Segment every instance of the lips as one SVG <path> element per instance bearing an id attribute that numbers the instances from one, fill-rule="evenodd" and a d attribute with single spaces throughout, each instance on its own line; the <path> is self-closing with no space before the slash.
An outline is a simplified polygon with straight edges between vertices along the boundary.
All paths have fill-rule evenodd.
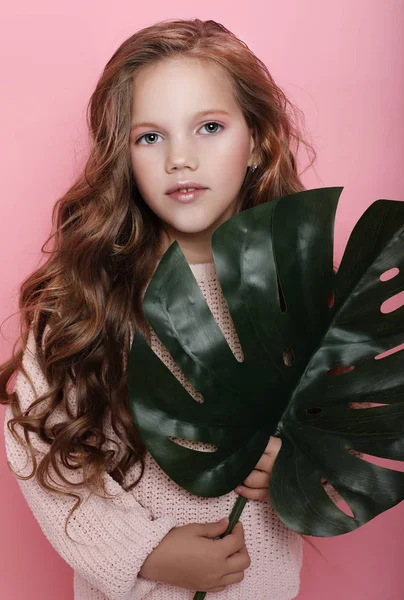
<path id="1" fill-rule="evenodd" d="M 185 182 L 180 182 L 173 185 L 166 191 L 166 194 L 170 194 L 177 191 L 186 191 L 200 189 L 206 189 L 206 187 L 196 182 L 188 181 L 183 181 Z"/>
<path id="2" fill-rule="evenodd" d="M 183 188 L 168 194 L 170 198 L 181 203 L 185 203 L 187 204 L 193 202 L 199 198 L 203 195 L 207 188 L 196 188 L 193 190 L 188 191 L 190 192 L 185 192 Z"/>

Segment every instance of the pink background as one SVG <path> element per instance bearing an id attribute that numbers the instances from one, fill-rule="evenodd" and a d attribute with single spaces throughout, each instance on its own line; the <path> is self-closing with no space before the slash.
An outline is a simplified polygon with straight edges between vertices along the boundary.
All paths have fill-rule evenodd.
<path id="1" fill-rule="evenodd" d="M 0 361 L 7 359 L 17 334 L 15 317 L 9 318 L 17 309 L 18 284 L 40 263 L 40 249 L 50 231 L 52 205 L 67 189 L 85 157 L 87 136 L 84 126 L 85 105 L 107 60 L 123 40 L 140 28 L 168 17 L 216 19 L 240 37 L 266 64 L 278 84 L 305 113 L 307 134 L 319 153 L 315 169 L 305 173 L 302 179 L 307 187 L 344 186 L 337 215 L 335 250 L 339 260 L 354 224 L 369 204 L 380 198 L 403 200 L 404 67 L 404 4 L 399 0 L 343 0 L 333 3 L 319 0 L 259 1 L 238 4 L 206 0 L 197 10 L 191 2 L 119 2 L 37 1 L 33 4 L 24 0 L 13 10 L 2 7 L 0 46 L 1 55 L 2 185 L 0 232 L 0 323 Z M 404 593 L 404 503 L 400 504 L 352 533 L 332 539 L 312 538 L 329 563 L 324 562 L 307 545 L 299 600 L 363 600 L 402 600 Z M 73 599 L 72 570 L 53 549 L 40 530 L 6 465 L 2 427 L 0 433 L 0 597 L 16 600 L 69 600 Z M 379 464 L 404 471 L 402 463 L 372 459 Z M 0 417 L 3 424 L 4 408 L 0 408 Z"/>

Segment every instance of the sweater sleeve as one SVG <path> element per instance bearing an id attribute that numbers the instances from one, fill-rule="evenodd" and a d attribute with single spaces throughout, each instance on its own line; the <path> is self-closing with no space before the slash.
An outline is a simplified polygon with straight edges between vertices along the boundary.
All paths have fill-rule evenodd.
<path id="1" fill-rule="evenodd" d="M 39 485 L 36 476 L 24 481 L 16 478 L 21 491 L 41 529 L 52 546 L 69 565 L 84 578 L 112 600 L 141 600 L 157 585 L 157 581 L 147 580 L 138 575 L 142 565 L 147 557 L 176 524 L 176 520 L 170 515 L 154 519 L 149 511 L 136 501 L 132 493 L 125 490 L 106 472 L 104 478 L 106 493 L 115 497 L 109 499 L 93 494 L 83 486 L 72 488 L 72 492 L 81 495 L 82 503 L 69 518 L 67 527 L 68 537 L 65 532 L 65 522 L 77 499 L 45 490 Z M 20 476 L 26 476 L 32 472 L 32 460 L 29 452 L 13 436 L 6 425 L 12 416 L 11 407 L 7 406 L 4 425 L 6 455 L 11 466 Z M 35 357 L 35 341 L 31 330 L 23 356 L 23 365 L 31 378 L 38 396 L 45 392 L 48 385 Z M 26 410 L 35 399 L 34 391 L 22 371 L 18 371 L 13 388 L 18 394 L 21 411 Z M 29 437 L 39 463 L 50 447 L 29 431 Z M 71 482 L 82 481 L 82 469 L 68 470 L 58 461 L 63 475 Z M 17 424 L 16 431 L 24 439 L 22 428 Z"/>

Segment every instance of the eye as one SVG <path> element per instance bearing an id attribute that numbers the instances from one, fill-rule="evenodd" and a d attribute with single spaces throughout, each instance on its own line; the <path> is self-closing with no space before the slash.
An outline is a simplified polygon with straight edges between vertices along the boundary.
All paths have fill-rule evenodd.
<path id="1" fill-rule="evenodd" d="M 150 132 L 141 136 L 135 143 L 135 144 L 146 145 L 154 145 L 155 141 L 152 141 L 152 143 L 141 144 L 141 141 L 144 137 L 144 139 L 152 137 L 154 137 L 154 140 L 156 140 L 156 136 L 161 137 L 156 133 Z M 212 125 L 218 127 L 223 128 L 223 126 L 217 122 L 212 121 L 212 122 L 205 123 L 201 128 L 206 127 Z M 217 133 L 217 130 L 213 131 L 209 129 L 209 133 Z"/>
<path id="2" fill-rule="evenodd" d="M 158 134 L 151 132 L 143 135 L 134 143 L 139 144 L 140 144 L 140 140 L 141 140 L 150 136 L 158 136 Z M 145 144 L 148 145 L 153 145 L 153 143 L 151 144 Z"/>
<path id="3" fill-rule="evenodd" d="M 218 123 L 213 121 L 214 122 L 209 122 L 203 125 L 202 127 L 207 127 L 208 125 L 212 125 L 216 126 L 215 125 L 220 127 L 223 128 L 223 126 Z M 211 131 L 210 129 L 209 133 L 216 133 L 216 131 Z"/>

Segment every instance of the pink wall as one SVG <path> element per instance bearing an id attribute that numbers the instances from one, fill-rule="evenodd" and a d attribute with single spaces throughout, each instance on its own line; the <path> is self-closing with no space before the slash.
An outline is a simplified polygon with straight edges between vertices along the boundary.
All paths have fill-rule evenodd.
<path id="1" fill-rule="evenodd" d="M 41 247 L 51 228 L 51 206 L 68 187 L 85 154 L 84 108 L 102 68 L 118 45 L 137 29 L 161 19 L 177 17 L 218 20 L 243 39 L 268 66 L 278 84 L 305 112 L 307 133 L 319 152 L 315 172 L 306 172 L 303 179 L 307 187 L 344 185 L 337 217 L 336 252 L 340 258 L 353 225 L 369 204 L 380 198 L 403 200 L 404 67 L 404 4 L 399 0 L 341 0 L 335 3 L 313 0 L 280 2 L 262 1 L 236 4 L 207 0 L 196 11 L 189 2 L 152 3 L 117 2 L 82 3 L 75 0 L 54 2 L 37 0 L 33 5 L 25 0 L 15 9 L 1 7 L 1 57 L 2 173 L 3 189 L 0 207 L 0 281 L 0 322 L 17 310 L 17 287 L 39 262 Z M 402 600 L 404 593 L 402 558 L 404 551 L 404 507 L 403 503 L 350 534 L 331 539 L 315 539 L 316 545 L 327 558 L 328 566 L 307 545 L 299 600 L 363 600 Z M 43 536 L 6 466 L 2 430 L 0 434 L 0 597 L 16 600 L 72 600 L 72 572 Z M 7 359 L 16 336 L 16 318 L 4 322 L 0 339 L 0 361 Z M 392 461 L 376 461 L 388 467 L 404 469 Z M 5 409 L 0 409 L 1 424 Z"/>

